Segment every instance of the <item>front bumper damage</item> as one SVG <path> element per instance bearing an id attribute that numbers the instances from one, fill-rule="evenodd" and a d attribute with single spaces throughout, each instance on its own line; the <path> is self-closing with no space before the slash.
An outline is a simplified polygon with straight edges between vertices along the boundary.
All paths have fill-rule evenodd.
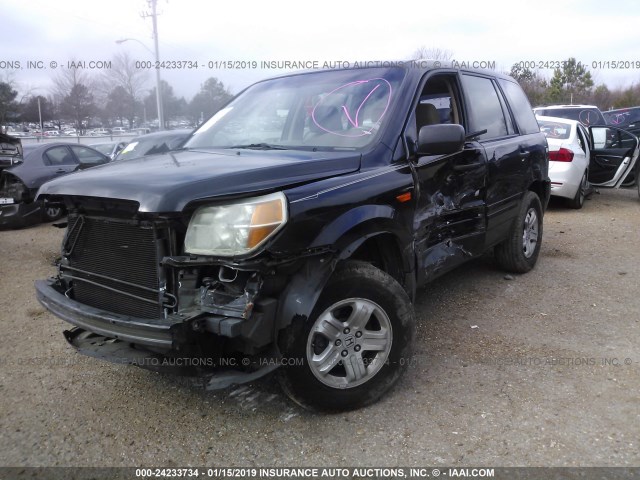
<path id="1" fill-rule="evenodd" d="M 179 257 L 166 257 L 162 260 L 163 266 L 193 273 L 191 280 L 188 274 L 181 278 L 178 296 L 181 307 L 159 318 L 141 318 L 115 313 L 81 303 L 70 297 L 68 283 L 63 269 L 58 277 L 35 282 L 38 300 L 45 308 L 76 327 L 63 333 L 65 338 L 79 353 L 115 363 L 132 365 L 155 371 L 197 378 L 197 383 L 210 391 L 252 381 L 271 372 L 281 365 L 281 356 L 277 347 L 277 333 L 294 318 L 308 316 L 322 286 L 333 270 L 334 263 L 328 260 L 334 255 L 324 252 L 316 252 L 308 258 L 299 257 L 262 268 L 262 272 L 252 271 L 239 271 L 245 278 L 242 291 L 233 296 L 222 288 L 217 280 L 204 278 L 195 282 L 192 278 L 199 278 L 198 267 L 211 267 L 210 263 Z M 235 269 L 219 265 L 221 279 L 228 281 Z M 289 321 L 283 320 L 283 315 L 289 316 Z"/>

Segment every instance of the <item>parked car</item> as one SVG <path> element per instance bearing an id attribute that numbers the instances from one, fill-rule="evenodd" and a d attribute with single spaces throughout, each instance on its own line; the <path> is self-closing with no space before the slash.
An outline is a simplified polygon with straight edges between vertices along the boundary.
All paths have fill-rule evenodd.
<path id="1" fill-rule="evenodd" d="M 115 159 L 118 153 L 124 149 L 128 142 L 121 141 L 119 142 L 109 142 L 92 144 L 88 145 L 106 155 L 111 159 Z"/>
<path id="2" fill-rule="evenodd" d="M 638 139 L 630 133 L 612 126 L 600 126 L 585 128 L 580 122 L 562 118 L 540 117 L 537 118 L 541 131 L 546 135 L 549 148 L 549 174 L 551 181 L 551 195 L 566 198 L 570 207 L 578 209 L 583 207 L 585 196 L 591 185 L 606 188 L 616 188 L 629 185 L 627 180 L 638 167 Z M 594 138 L 607 138 L 605 145 L 598 145 Z"/>
<path id="3" fill-rule="evenodd" d="M 92 136 L 107 136 L 111 135 L 111 131 L 109 129 L 103 128 L 97 128 L 87 132 L 87 135 Z"/>
<path id="4" fill-rule="evenodd" d="M 123 127 L 115 127 L 111 129 L 112 134 L 115 135 L 122 135 L 127 133 L 127 129 Z"/>
<path id="5" fill-rule="evenodd" d="M 588 174 L 590 153 L 591 153 L 589 133 L 579 121 L 570 120 L 562 118 L 544 117 L 537 117 L 541 132 L 545 134 L 549 147 L 549 175 L 551 182 L 551 195 L 567 199 L 567 204 L 572 208 L 578 209 L 582 208 L 587 193 L 589 189 Z"/>
<path id="6" fill-rule="evenodd" d="M 71 173 L 77 170 L 108 163 L 110 158 L 87 146 L 56 142 L 54 143 L 25 145 L 23 154 L 20 159 L 14 159 L 13 165 L 6 168 L 0 167 L 0 226 L 17 228 L 42 221 L 53 221 L 64 215 L 64 210 L 62 206 L 49 203 L 42 204 L 35 201 L 36 194 L 41 185 L 51 179 Z"/>
<path id="7" fill-rule="evenodd" d="M 348 410 L 375 402 L 396 383 L 409 363 L 415 322 L 412 301 L 421 286 L 492 248 L 506 271 L 522 273 L 533 268 L 539 255 L 543 231 L 543 216 L 549 195 L 547 144 L 523 91 L 512 78 L 494 72 L 404 67 L 319 71 L 289 75 L 257 83 L 248 88 L 196 130 L 180 151 L 112 164 L 46 183 L 37 198 L 64 202 L 70 214 L 56 278 L 36 282 L 37 296 L 44 307 L 76 327 L 64 334 L 69 343 L 85 354 L 157 370 L 170 369 L 185 375 L 209 375 L 207 387 L 213 389 L 251 381 L 281 367 L 278 377 L 287 395 L 305 407 L 324 410 Z"/>
<path id="8" fill-rule="evenodd" d="M 168 152 L 180 148 L 192 132 L 192 130 L 186 129 L 162 131 L 139 136 L 129 142 L 123 150 L 116 156 L 115 160 L 130 160 L 149 155 Z"/>

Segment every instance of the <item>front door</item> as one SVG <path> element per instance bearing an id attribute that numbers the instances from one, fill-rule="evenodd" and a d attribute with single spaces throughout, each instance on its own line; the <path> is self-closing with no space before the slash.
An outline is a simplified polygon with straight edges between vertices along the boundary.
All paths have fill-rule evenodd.
<path id="1" fill-rule="evenodd" d="M 620 128 L 608 126 L 593 126 L 589 128 L 591 136 L 591 155 L 589 169 L 589 180 L 592 185 L 604 187 L 619 187 L 634 170 L 639 154 L 639 142 L 636 136 Z"/>
<path id="2" fill-rule="evenodd" d="M 430 280 L 455 267 L 471 257 L 480 254 L 483 250 L 485 230 L 485 192 L 487 168 L 484 148 L 475 140 L 469 138 L 462 151 L 448 155 L 415 155 L 418 199 L 414 219 L 419 283 Z M 457 73 L 441 73 L 428 78 L 421 92 L 409 130 L 415 133 L 407 136 L 417 135 L 420 128 L 431 125 L 449 123 L 465 125 Z"/>

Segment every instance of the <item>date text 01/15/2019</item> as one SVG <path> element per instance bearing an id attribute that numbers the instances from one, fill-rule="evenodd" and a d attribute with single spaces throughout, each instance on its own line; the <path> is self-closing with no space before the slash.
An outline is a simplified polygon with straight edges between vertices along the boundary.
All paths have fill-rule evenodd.
<path id="1" fill-rule="evenodd" d="M 579 61 L 575 62 L 576 67 L 580 68 L 603 69 L 616 69 L 620 70 L 627 69 L 640 69 L 640 60 L 596 60 L 589 62 L 585 62 Z M 566 60 L 523 60 L 517 62 L 514 64 L 522 68 L 533 69 L 563 69 L 571 63 L 573 63 Z"/>

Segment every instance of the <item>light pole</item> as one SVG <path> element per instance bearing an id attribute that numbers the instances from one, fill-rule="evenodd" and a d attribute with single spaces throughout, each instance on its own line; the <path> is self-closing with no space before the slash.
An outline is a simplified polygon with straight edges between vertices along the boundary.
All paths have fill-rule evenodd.
<path id="1" fill-rule="evenodd" d="M 164 115 L 162 99 L 161 92 L 161 86 L 160 69 L 156 67 L 156 96 L 158 116 L 159 130 L 164 130 Z M 159 55 L 157 35 L 158 34 L 154 35 L 155 43 L 155 53 L 150 49 L 142 42 L 134 38 L 124 38 L 116 41 L 117 44 L 121 44 L 128 41 L 134 41 L 140 44 L 148 51 L 155 56 L 156 64 L 160 63 L 159 62 Z"/>

